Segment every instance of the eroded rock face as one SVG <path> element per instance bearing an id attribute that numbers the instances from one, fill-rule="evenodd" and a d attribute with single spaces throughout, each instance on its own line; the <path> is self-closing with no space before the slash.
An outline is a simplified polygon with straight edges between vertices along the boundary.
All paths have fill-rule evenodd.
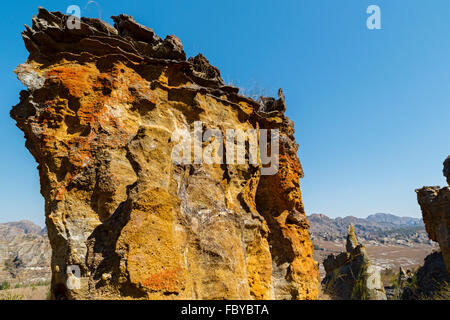
<path id="1" fill-rule="evenodd" d="M 350 300 L 386 300 L 386 296 L 381 278 L 380 271 L 376 266 L 372 265 L 365 249 L 364 245 L 358 243 L 354 230 L 354 226 L 350 225 L 347 237 L 346 246 L 346 251 L 336 255 L 332 254 L 327 257 L 323 262 L 326 273 L 326 275 L 322 282 L 326 292 L 335 299 Z"/>
<path id="2" fill-rule="evenodd" d="M 444 162 L 444 166 L 443 173 L 447 180 L 447 182 L 450 186 L 450 156 L 448 156 Z"/>
<path id="3" fill-rule="evenodd" d="M 91 299 L 124 298 L 162 299 L 315 299 L 318 292 L 318 267 L 312 258 L 313 248 L 308 232 L 309 226 L 302 204 L 299 179 L 304 175 L 297 155 L 293 124 L 284 114 L 284 96 L 280 90 L 278 100 L 264 98 L 257 102 L 238 94 L 238 89 L 224 84 L 219 71 L 200 55 L 187 61 L 181 42 L 174 35 L 162 40 L 150 29 L 138 24 L 128 15 L 113 16 L 115 27 L 95 19 L 81 18 L 79 30 L 66 27 L 67 15 L 42 9 L 22 36 L 31 57 L 16 69 L 17 76 L 29 89 L 21 92 L 20 102 L 10 113 L 25 134 L 26 145 L 37 161 L 41 182 L 41 192 L 45 199 L 46 223 L 52 249 L 52 298 Z M 175 164 L 170 156 L 176 143 L 171 134 L 179 128 L 191 131 L 199 120 L 207 128 L 217 129 L 224 133 L 228 129 L 279 129 L 279 170 L 273 175 L 261 175 L 261 164 Z M 224 145 L 224 157 L 230 150 Z"/>
<path id="4" fill-rule="evenodd" d="M 427 233 L 432 240 L 438 242 L 441 249 L 443 258 L 448 272 L 450 272 L 450 187 L 448 186 L 441 188 L 437 186 L 432 187 L 425 187 L 416 190 L 419 205 L 420 205 Z M 443 173 L 449 183 L 450 157 L 445 160 Z"/>

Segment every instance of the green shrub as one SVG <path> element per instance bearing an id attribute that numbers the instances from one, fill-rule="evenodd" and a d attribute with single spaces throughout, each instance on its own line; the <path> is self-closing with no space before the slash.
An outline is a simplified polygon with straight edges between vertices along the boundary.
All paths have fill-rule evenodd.
<path id="1" fill-rule="evenodd" d="M 351 297 L 352 299 L 361 300 L 368 300 L 370 296 L 367 286 L 367 269 L 368 267 L 366 263 L 363 263 L 355 281 L 354 284 Z"/>
<path id="2" fill-rule="evenodd" d="M 3 290 L 10 289 L 10 285 L 8 281 L 3 281 L 0 285 L 0 290 Z"/>
<path id="3" fill-rule="evenodd" d="M 14 294 L 10 292 L 4 294 L 0 294 L 0 300 L 22 300 L 24 299 L 23 295 L 18 294 Z"/>

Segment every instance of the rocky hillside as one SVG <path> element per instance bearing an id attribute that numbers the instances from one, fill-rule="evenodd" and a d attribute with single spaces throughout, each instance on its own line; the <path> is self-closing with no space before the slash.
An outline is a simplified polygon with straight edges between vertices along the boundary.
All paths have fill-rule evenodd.
<path id="1" fill-rule="evenodd" d="M 26 26 L 23 38 L 30 55 L 27 61 L 16 69 L 17 76 L 28 89 L 20 93 L 20 103 L 12 108 L 11 115 L 25 135 L 26 146 L 39 164 L 41 192 L 46 202 L 46 223 L 52 248 L 52 299 L 113 299 L 130 298 L 153 299 L 313 299 L 317 297 L 319 284 L 318 264 L 313 260 L 313 246 L 308 232 L 309 226 L 303 207 L 299 180 L 304 175 L 297 154 L 298 146 L 294 137 L 294 123 L 284 115 L 286 103 L 281 89 L 277 98 L 261 97 L 256 101 L 239 94 L 239 89 L 224 84 L 219 71 L 201 54 L 187 59 L 181 41 L 172 34 L 163 39 L 128 15 L 113 16 L 114 27 L 97 19 L 84 18 L 68 28 L 69 16 L 40 8 L 30 27 Z M 247 138 L 232 133 L 237 129 L 250 134 L 258 132 L 259 136 L 252 140 L 252 149 L 245 150 Z"/>
<path id="2" fill-rule="evenodd" d="M 0 223 L 0 282 L 7 281 L 12 284 L 18 284 L 25 285 L 40 282 L 48 281 L 50 278 L 50 262 L 51 250 L 47 235 L 44 229 L 29 221 L 25 220 L 16 222 Z"/>
<path id="3" fill-rule="evenodd" d="M 22 221 L 4 223 L 0 223 L 0 238 L 3 239 L 10 239 L 16 235 L 21 234 L 37 234 L 41 232 L 42 228 L 30 221 L 26 220 L 20 220 Z"/>
<path id="4" fill-rule="evenodd" d="M 373 223 L 377 223 L 381 225 L 389 228 L 390 226 L 403 228 L 406 227 L 411 227 L 418 226 L 423 227 L 424 225 L 422 219 L 415 218 L 409 217 L 402 217 L 396 216 L 392 214 L 382 213 L 378 213 L 367 216 L 366 220 Z"/>
<path id="5" fill-rule="evenodd" d="M 381 244 L 395 244 L 412 245 L 415 243 L 432 244 L 426 232 L 422 219 L 407 217 L 399 217 L 391 214 L 381 213 L 377 213 L 364 218 L 360 218 L 349 216 L 342 218 L 330 218 L 322 214 L 313 214 L 308 217 L 311 227 L 310 228 L 312 239 L 317 239 L 329 241 L 343 240 L 350 224 L 354 225 L 356 234 L 360 240 L 377 242 Z"/>

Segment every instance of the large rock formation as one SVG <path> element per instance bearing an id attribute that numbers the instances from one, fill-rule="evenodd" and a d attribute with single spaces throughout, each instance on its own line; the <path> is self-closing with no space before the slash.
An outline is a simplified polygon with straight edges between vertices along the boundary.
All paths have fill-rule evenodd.
<path id="1" fill-rule="evenodd" d="M 293 123 L 284 115 L 284 96 L 280 89 L 279 99 L 265 98 L 255 101 L 238 94 L 238 89 L 224 84 L 219 71 L 201 55 L 186 60 L 181 42 L 173 35 L 161 40 L 152 30 L 137 23 L 128 15 L 113 16 L 114 28 L 101 20 L 84 18 L 80 20 L 40 8 L 31 28 L 27 27 L 23 37 L 30 58 L 16 70 L 18 77 L 29 89 L 20 93 L 20 103 L 12 109 L 11 115 L 25 134 L 26 146 L 39 164 L 41 192 L 45 199 L 46 224 L 52 248 L 52 297 L 78 299 L 136 298 L 155 299 L 315 299 L 318 292 L 318 266 L 312 257 L 313 249 L 302 202 L 299 181 L 303 174 L 297 154 Z M 218 152 L 221 162 L 185 164 L 172 161 L 172 149 L 179 144 L 172 137 L 177 129 L 184 129 L 199 136 L 208 128 L 225 135 L 226 129 L 269 129 L 272 139 L 279 132 L 279 170 L 266 175 L 261 174 L 262 162 L 251 163 L 247 153 L 242 164 L 225 164 L 224 158 L 234 154 L 235 141 L 206 140 L 200 147 Z"/>
<path id="2" fill-rule="evenodd" d="M 326 292 L 335 299 L 351 300 L 386 300 L 386 296 L 380 274 L 380 270 L 371 263 L 365 249 L 364 245 L 358 243 L 354 230 L 354 226 L 350 225 L 347 237 L 346 246 L 346 251 L 337 255 L 331 254 L 322 262 L 326 272 L 326 276 L 322 282 Z"/>
<path id="3" fill-rule="evenodd" d="M 419 205 L 420 205 L 427 233 L 432 240 L 438 242 L 441 249 L 443 258 L 448 272 L 450 272 L 450 187 L 448 186 L 441 188 L 437 186 L 432 187 L 425 187 L 416 190 Z M 444 162 L 444 168 L 443 173 L 449 183 L 450 175 L 450 155 Z"/>

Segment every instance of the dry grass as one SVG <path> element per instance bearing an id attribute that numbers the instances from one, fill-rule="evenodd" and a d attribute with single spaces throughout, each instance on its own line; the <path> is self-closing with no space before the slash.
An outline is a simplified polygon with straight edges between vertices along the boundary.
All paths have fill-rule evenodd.
<path id="1" fill-rule="evenodd" d="M 0 300 L 48 300 L 48 294 L 50 289 L 49 284 L 45 286 L 35 286 L 9 289 L 0 291 Z"/>
<path id="2" fill-rule="evenodd" d="M 422 300 L 444 300 L 449 301 L 450 299 L 450 285 L 447 281 L 437 285 L 439 287 L 429 296 L 422 295 L 417 299 Z"/>

